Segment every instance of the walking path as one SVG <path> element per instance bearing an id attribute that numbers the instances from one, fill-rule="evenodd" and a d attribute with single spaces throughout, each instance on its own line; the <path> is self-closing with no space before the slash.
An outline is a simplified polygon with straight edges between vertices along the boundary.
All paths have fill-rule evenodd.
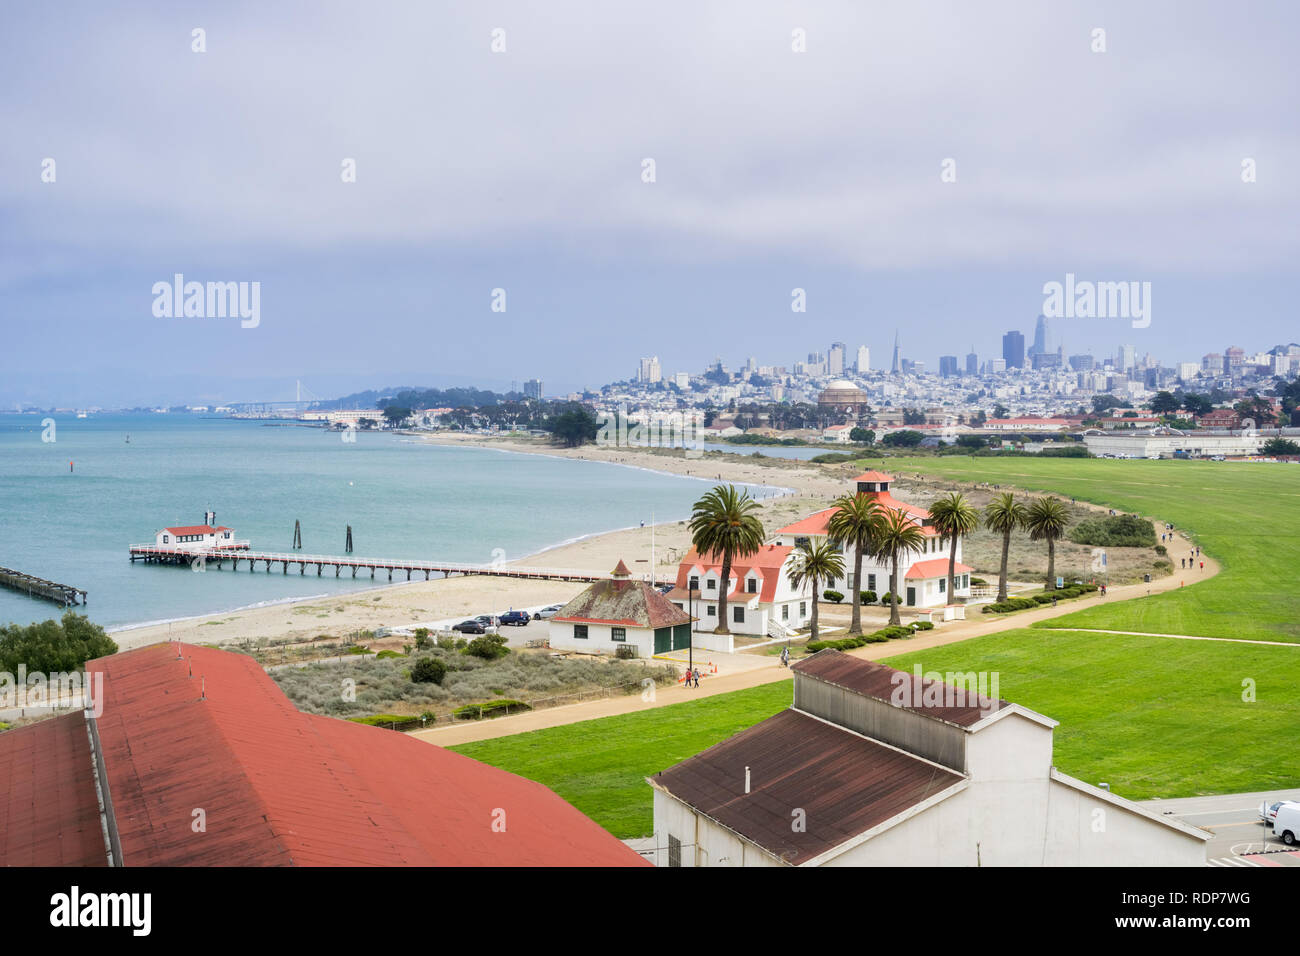
<path id="1" fill-rule="evenodd" d="M 727 654 L 697 650 L 693 658 L 701 670 L 700 688 L 687 688 L 680 684 L 657 688 L 653 701 L 643 701 L 639 694 L 579 703 L 410 733 L 414 736 L 445 747 L 654 708 L 790 679 L 791 671 L 768 654 Z M 1098 593 L 1010 615 L 975 613 L 970 620 L 945 622 L 912 638 L 868 645 L 849 653 L 872 661 L 1028 626 L 1108 602 L 1142 599 L 1205 580 L 1220 572 L 1218 563 L 1204 554 L 1205 570 L 1176 572 L 1151 582 L 1109 587 L 1106 598 Z M 1168 546 L 1172 554 L 1189 552 L 1196 546 L 1178 532 Z M 660 657 L 685 665 L 686 651 Z M 1150 634 L 1154 636 L 1197 639 L 1189 635 Z M 715 663 L 719 672 L 711 673 Z"/>

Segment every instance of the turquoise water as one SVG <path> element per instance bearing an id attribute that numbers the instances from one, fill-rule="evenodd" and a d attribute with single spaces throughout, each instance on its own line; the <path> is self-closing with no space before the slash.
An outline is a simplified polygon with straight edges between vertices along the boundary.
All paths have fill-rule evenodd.
<path id="1" fill-rule="evenodd" d="M 257 550 L 290 551 L 295 520 L 301 521 L 304 553 L 343 554 L 346 525 L 353 526 L 354 555 L 489 563 L 497 557 L 511 561 L 580 536 L 642 524 L 682 518 L 711 483 L 619 465 L 465 447 L 437 446 L 385 433 L 357 433 L 353 444 L 321 429 L 184 415 L 55 416 L 54 442 L 43 441 L 42 415 L 0 415 L 0 565 L 87 590 L 89 618 L 109 628 L 216 612 L 292 598 L 351 591 L 387 582 L 383 571 L 375 579 L 306 574 L 206 572 L 129 562 L 128 544 L 149 543 L 163 526 L 201 524 L 206 509 Z M 0 588 L 0 622 L 26 623 L 60 615 L 60 606 Z"/>

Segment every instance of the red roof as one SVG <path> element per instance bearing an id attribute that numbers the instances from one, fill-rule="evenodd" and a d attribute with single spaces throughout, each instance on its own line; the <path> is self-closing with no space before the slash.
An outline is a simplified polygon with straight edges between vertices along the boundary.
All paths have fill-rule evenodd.
<path id="1" fill-rule="evenodd" d="M 224 526 L 213 527 L 206 525 L 195 526 L 170 527 L 163 529 L 171 533 L 179 535 L 200 535 L 215 534 L 222 531 L 233 530 Z"/>
<path id="2" fill-rule="evenodd" d="M 107 866 L 107 854 L 93 778 L 87 726 L 82 712 L 78 711 L 0 733 L 0 855 L 0 866 Z"/>
<path id="3" fill-rule="evenodd" d="M 851 479 L 854 482 L 888 482 L 893 481 L 893 477 L 880 471 L 870 470 Z"/>
<path id="4" fill-rule="evenodd" d="M 754 597 L 767 604 L 774 600 L 786 560 L 793 550 L 792 546 L 782 546 L 767 544 L 753 554 L 733 559 L 731 573 L 735 582 L 733 591 L 728 595 L 728 600 L 742 600 L 747 602 Z M 692 547 L 679 566 L 676 587 L 686 591 L 692 569 L 712 570 L 721 575 L 722 558 L 714 553 L 702 555 Z M 755 593 L 745 592 L 746 582 L 752 571 L 760 581 L 759 591 Z"/>
<path id="5" fill-rule="evenodd" d="M 947 577 L 949 558 L 940 558 L 915 562 L 906 573 L 905 579 L 925 579 Z M 974 570 L 973 568 L 957 561 L 954 566 L 954 574 L 960 574 Z"/>
<path id="6" fill-rule="evenodd" d="M 103 715 L 98 723 L 125 865 L 638 865 L 646 861 L 545 787 L 397 732 L 301 713 L 251 657 L 193 645 L 157 644 L 90 662 L 86 669 L 104 673 Z M 195 809 L 204 811 L 206 830 L 194 831 Z"/>
<path id="7" fill-rule="evenodd" d="M 825 536 L 829 534 L 829 522 L 832 515 L 839 509 L 833 507 L 815 513 L 792 524 L 778 530 L 777 534 L 814 535 Z M 919 522 L 929 518 L 928 509 L 906 503 L 894 498 L 888 491 L 862 493 L 877 501 L 883 507 L 903 511 Z M 924 526 L 920 529 L 927 535 L 934 535 L 938 533 L 932 526 Z M 886 478 L 861 480 L 893 480 Z"/>

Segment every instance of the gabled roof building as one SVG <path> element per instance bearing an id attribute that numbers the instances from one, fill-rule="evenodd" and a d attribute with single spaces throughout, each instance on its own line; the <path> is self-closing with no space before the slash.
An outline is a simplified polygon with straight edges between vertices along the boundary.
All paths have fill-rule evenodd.
<path id="1" fill-rule="evenodd" d="M 690 616 L 646 582 L 633 580 L 625 563 L 620 560 L 609 579 L 596 582 L 566 604 L 550 621 L 550 644 L 553 649 L 609 654 L 622 653 L 645 658 L 668 651 L 690 646 Z"/>

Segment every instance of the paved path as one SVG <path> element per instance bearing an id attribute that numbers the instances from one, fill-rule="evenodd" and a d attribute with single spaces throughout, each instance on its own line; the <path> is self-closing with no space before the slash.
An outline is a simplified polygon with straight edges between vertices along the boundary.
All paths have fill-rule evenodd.
<path id="1" fill-rule="evenodd" d="M 654 700 L 646 702 L 638 695 L 601 699 L 464 724 L 455 724 L 410 734 L 444 747 L 653 708 L 791 679 L 790 669 L 781 666 L 774 656 L 747 654 L 730 655 L 696 650 L 696 661 L 717 663 L 719 673 L 703 673 L 700 687 L 687 689 L 681 684 L 657 689 Z M 969 620 L 945 622 L 912 638 L 869 645 L 848 653 L 871 660 L 880 660 L 918 650 L 942 646 L 1045 621 L 1100 604 L 1141 599 L 1208 579 L 1219 572 L 1219 564 L 1204 554 L 1205 570 L 1175 572 L 1152 582 L 1109 587 L 1105 599 L 1098 593 L 1037 609 L 1007 615 L 975 613 Z M 1186 537 L 1176 531 L 1174 541 L 1166 543 L 1172 554 L 1190 551 L 1194 546 Z M 684 652 L 673 655 L 674 663 L 685 663 L 674 658 L 684 656 Z"/>
<path id="2" fill-rule="evenodd" d="M 1206 845 L 1208 865 L 1222 867 L 1300 867 L 1300 851 L 1287 847 L 1261 823 L 1258 810 L 1261 803 L 1271 803 L 1281 800 L 1300 800 L 1300 789 L 1284 789 L 1273 791 L 1140 801 L 1141 805 L 1155 813 L 1176 818 L 1211 832 L 1214 836 Z"/>

